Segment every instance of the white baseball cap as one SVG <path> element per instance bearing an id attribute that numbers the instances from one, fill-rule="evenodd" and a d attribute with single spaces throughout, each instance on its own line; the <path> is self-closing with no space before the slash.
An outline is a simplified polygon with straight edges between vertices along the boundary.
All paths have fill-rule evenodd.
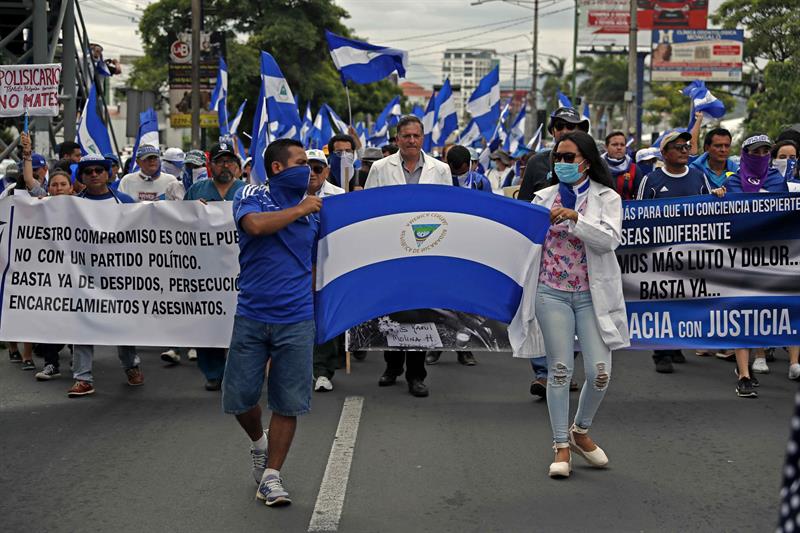
<path id="1" fill-rule="evenodd" d="M 164 153 L 162 159 L 166 161 L 173 162 L 177 162 L 181 163 L 184 161 L 185 155 L 182 149 L 176 147 L 172 147 L 167 149 Z"/>
<path id="2" fill-rule="evenodd" d="M 308 161 L 316 161 L 324 163 L 327 167 L 328 163 L 327 158 L 322 150 L 316 149 L 308 149 L 306 153 Z"/>

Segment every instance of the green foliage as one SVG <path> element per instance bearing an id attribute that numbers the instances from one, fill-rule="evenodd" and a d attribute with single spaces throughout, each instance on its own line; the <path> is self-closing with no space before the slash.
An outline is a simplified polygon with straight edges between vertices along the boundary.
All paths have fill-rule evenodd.
<path id="1" fill-rule="evenodd" d="M 541 91 L 542 96 L 547 110 L 554 110 L 559 107 L 557 93 L 560 91 L 565 94 L 569 94 L 571 89 L 570 82 L 571 76 L 566 76 L 566 59 L 558 57 L 547 57 L 547 69 L 540 75 L 545 78 Z"/>
<path id="2" fill-rule="evenodd" d="M 345 92 L 338 74 L 331 60 L 324 34 L 325 28 L 348 37 L 351 31 L 341 21 L 349 17 L 348 13 L 331 0 L 204 0 L 205 28 L 225 32 L 229 73 L 228 111 L 233 114 L 245 97 L 248 101 L 241 126 L 246 132 L 254 114 L 260 79 L 260 51 L 264 50 L 274 56 L 294 93 L 299 98 L 302 113 L 309 100 L 314 111 L 327 102 L 347 121 L 347 105 Z M 131 78 L 135 87 L 159 87 L 166 83 L 170 44 L 180 32 L 188 30 L 191 26 L 190 0 L 160 0 L 146 7 L 138 28 L 147 56 L 135 64 Z M 377 114 L 401 90 L 388 80 L 366 85 L 349 84 L 353 115 L 367 113 Z"/>
<path id="3" fill-rule="evenodd" d="M 796 0 L 725 0 L 711 17 L 711 21 L 727 29 L 744 28 L 748 30 L 745 41 L 744 52 L 745 61 L 755 65 L 757 59 L 782 62 L 797 56 L 800 51 L 800 19 L 797 15 L 798 6 Z"/>
<path id="4" fill-rule="evenodd" d="M 745 123 L 748 129 L 747 133 L 767 133 L 774 139 L 785 127 L 794 123 L 800 122 L 800 64 L 793 60 L 783 62 L 770 62 L 765 69 L 764 91 L 756 94 L 751 98 L 748 104 L 749 115 Z"/>
<path id="5" fill-rule="evenodd" d="M 626 56 L 618 55 L 607 55 L 593 56 L 579 56 L 578 61 L 581 65 L 578 74 L 586 77 L 578 86 L 578 94 L 584 96 L 592 106 L 593 123 L 599 122 L 600 117 L 607 116 L 609 130 L 616 129 L 614 122 L 615 112 L 624 112 L 624 94 L 627 89 L 628 64 Z"/>

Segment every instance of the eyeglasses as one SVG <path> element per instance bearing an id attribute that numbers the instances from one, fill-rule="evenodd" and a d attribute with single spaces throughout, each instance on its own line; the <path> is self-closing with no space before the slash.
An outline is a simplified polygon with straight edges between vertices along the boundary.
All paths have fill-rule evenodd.
<path id="1" fill-rule="evenodd" d="M 690 145 L 688 144 L 674 144 L 669 148 L 682 152 L 689 152 L 690 150 Z"/>
<path id="2" fill-rule="evenodd" d="M 354 153 L 353 150 L 347 149 L 345 150 L 335 150 L 333 153 L 338 156 L 340 156 L 340 157 L 346 154 L 352 154 Z"/>
<path id="3" fill-rule="evenodd" d="M 576 153 L 568 152 L 553 152 L 552 157 L 553 161 L 557 162 L 561 162 L 562 160 L 567 163 L 574 163 L 575 159 L 577 155 Z"/>
<path id="4" fill-rule="evenodd" d="M 101 167 L 87 167 L 89 168 L 84 168 L 81 173 L 82 175 L 101 174 L 105 171 L 105 168 Z"/>
<path id="5" fill-rule="evenodd" d="M 324 170 L 326 167 L 322 165 L 310 165 L 311 171 L 316 174 L 321 174 Z"/>
<path id="6" fill-rule="evenodd" d="M 569 131 L 573 131 L 577 128 L 577 124 L 568 123 L 560 121 L 558 121 L 553 123 L 553 129 L 556 131 L 564 130 L 565 129 Z"/>
<path id="7" fill-rule="evenodd" d="M 223 158 L 225 159 L 219 158 L 221 159 L 214 160 L 213 163 L 219 165 L 223 165 L 227 166 L 231 165 L 238 164 L 238 161 L 234 159 L 230 158 Z"/>

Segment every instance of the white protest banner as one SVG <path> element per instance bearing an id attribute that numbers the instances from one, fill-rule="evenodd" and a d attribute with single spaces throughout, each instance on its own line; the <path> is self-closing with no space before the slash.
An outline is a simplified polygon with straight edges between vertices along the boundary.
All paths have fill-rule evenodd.
<path id="1" fill-rule="evenodd" d="M 25 110 L 31 116 L 57 116 L 59 109 L 58 90 L 61 74 L 61 64 L 38 64 L 36 65 L 12 65 L 0 66 L 0 117 L 12 117 L 24 115 Z"/>
<path id="2" fill-rule="evenodd" d="M 119 204 L 62 196 L 42 199 L 14 196 L 0 202 L 0 293 L 2 300 L 0 319 L 0 339 L 10 341 L 112 345 L 213 347 L 228 347 L 238 291 L 238 238 L 229 203 L 161 202 L 138 204 Z"/>

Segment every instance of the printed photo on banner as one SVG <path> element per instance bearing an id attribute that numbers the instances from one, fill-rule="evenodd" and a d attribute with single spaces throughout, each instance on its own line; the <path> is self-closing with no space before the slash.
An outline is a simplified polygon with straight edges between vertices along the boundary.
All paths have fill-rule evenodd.
<path id="1" fill-rule="evenodd" d="M 371 320 L 347 331 L 346 338 L 346 346 L 349 351 L 370 350 L 395 350 L 399 349 L 416 351 L 433 350 L 456 351 L 467 350 L 475 352 L 507 352 L 511 350 L 506 324 L 477 315 L 442 309 L 423 309 L 394 313 Z"/>

